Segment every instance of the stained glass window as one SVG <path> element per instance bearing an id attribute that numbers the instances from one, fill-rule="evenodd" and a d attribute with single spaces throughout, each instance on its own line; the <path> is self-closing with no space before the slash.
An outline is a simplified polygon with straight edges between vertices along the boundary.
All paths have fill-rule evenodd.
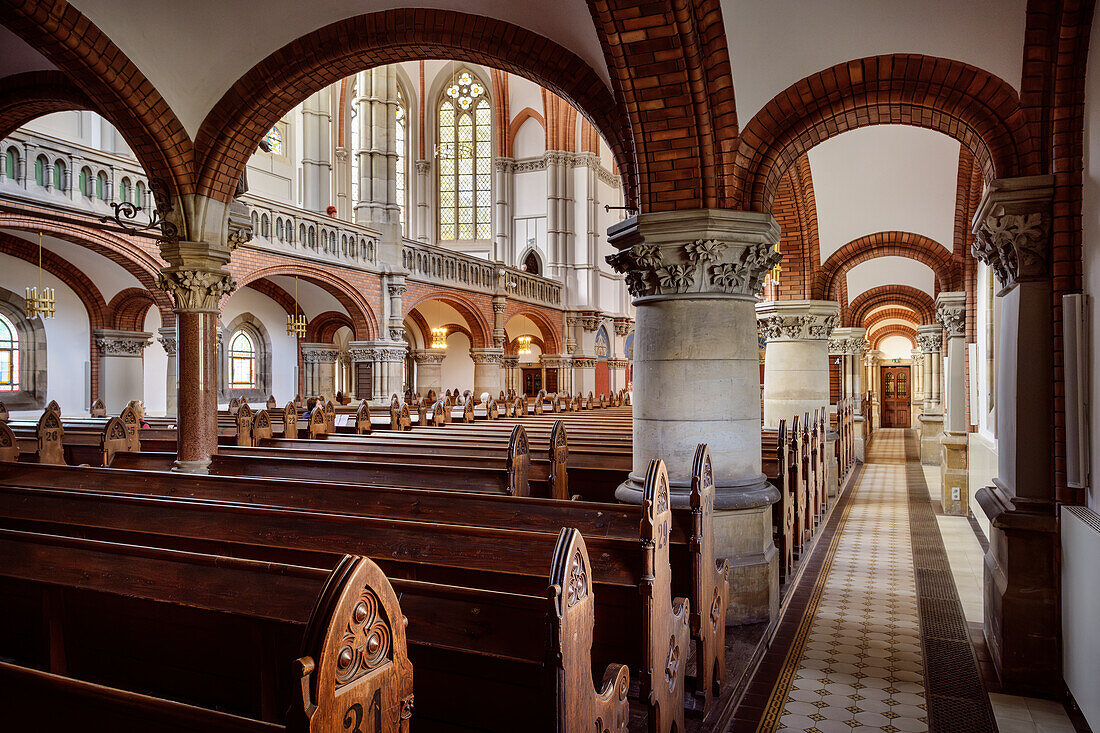
<path id="1" fill-rule="evenodd" d="M 79 176 L 79 184 L 80 192 L 85 196 L 91 198 L 93 194 L 91 179 L 92 181 L 90 168 L 85 167 L 81 169 Z"/>
<path id="2" fill-rule="evenodd" d="M 492 162 L 491 139 L 491 108 L 484 86 L 468 71 L 462 71 L 444 92 L 438 108 L 439 143 L 438 151 L 439 169 L 439 240 L 491 239 L 491 170 Z"/>
<path id="3" fill-rule="evenodd" d="M 52 184 L 54 189 L 58 191 L 64 190 L 65 186 L 65 175 L 66 167 L 64 162 L 59 159 L 55 161 L 53 168 L 53 180 Z"/>
<path id="4" fill-rule="evenodd" d="M 230 367 L 230 386 L 236 388 L 251 388 L 255 386 L 256 360 L 256 350 L 252 339 L 244 330 L 239 330 L 233 334 L 230 343 L 229 357 Z"/>
<path id="5" fill-rule="evenodd" d="M 39 156 L 35 161 L 34 169 L 35 181 L 38 186 L 45 187 L 46 183 L 46 170 L 48 166 L 48 160 L 43 156 Z"/>
<path id="6" fill-rule="evenodd" d="M 596 357 L 607 357 L 609 354 L 609 341 L 607 333 L 605 329 L 602 326 L 596 335 L 594 349 Z"/>
<path id="7" fill-rule="evenodd" d="M 396 112 L 395 140 L 397 157 L 396 164 L 396 174 L 395 178 L 397 203 L 400 211 L 400 220 L 403 233 L 407 235 L 407 196 L 406 192 L 407 140 L 407 130 L 408 118 L 406 101 L 399 86 L 397 90 L 398 106 Z"/>
<path id="8" fill-rule="evenodd" d="M 96 197 L 105 201 L 107 198 L 108 181 L 107 176 L 104 172 L 97 173 L 95 187 Z"/>
<path id="9" fill-rule="evenodd" d="M 19 347 L 18 334 L 11 322 L 4 316 L 0 314 L 0 392 L 17 391 L 19 388 Z"/>
<path id="10" fill-rule="evenodd" d="M 277 125 L 272 126 L 264 138 L 270 148 L 269 153 L 276 155 L 284 156 L 283 136 Z"/>
<path id="11" fill-rule="evenodd" d="M 5 177 L 13 181 L 17 175 L 17 170 L 19 159 L 18 154 L 14 148 L 10 148 L 6 151 L 5 158 Z"/>

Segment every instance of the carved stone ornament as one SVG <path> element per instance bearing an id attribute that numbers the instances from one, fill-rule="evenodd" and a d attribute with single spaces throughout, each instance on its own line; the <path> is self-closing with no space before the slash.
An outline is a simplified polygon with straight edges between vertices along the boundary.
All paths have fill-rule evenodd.
<path id="1" fill-rule="evenodd" d="M 961 336 L 965 335 L 966 318 L 964 305 L 950 305 L 942 303 L 937 306 L 937 320 L 946 330 L 949 336 Z"/>
<path id="2" fill-rule="evenodd" d="M 417 174 L 421 174 L 426 175 L 430 172 L 431 167 L 430 165 L 430 161 L 426 160 L 418 160 L 415 162 L 415 166 Z"/>
<path id="3" fill-rule="evenodd" d="M 615 332 L 618 336 L 623 337 L 627 336 L 630 332 L 632 327 L 632 322 L 629 320 L 615 320 L 614 323 Z"/>
<path id="4" fill-rule="evenodd" d="M 519 358 L 514 356 L 504 356 L 501 360 L 501 364 L 502 368 L 509 369 L 513 369 L 518 367 L 519 363 Z"/>
<path id="5" fill-rule="evenodd" d="M 608 367 L 611 369 L 624 369 L 628 367 L 631 361 L 625 360 L 608 360 Z"/>
<path id="6" fill-rule="evenodd" d="M 446 353 L 442 351 L 417 351 L 413 352 L 413 357 L 416 363 L 420 365 L 429 364 L 441 364 L 446 357 Z"/>
<path id="7" fill-rule="evenodd" d="M 593 332 L 599 329 L 601 318 L 600 312 L 587 312 L 581 314 L 580 321 L 583 329 L 588 332 Z"/>
<path id="8" fill-rule="evenodd" d="M 781 254 L 768 244 L 761 242 L 742 247 L 734 247 L 728 243 L 713 239 L 701 239 L 675 247 L 660 247 L 643 244 L 633 245 L 605 258 L 616 272 L 624 274 L 627 286 L 635 297 L 658 295 L 697 293 L 718 293 L 754 295 L 761 289 L 765 275 L 781 260 Z"/>
<path id="9" fill-rule="evenodd" d="M 152 342 L 150 333 L 138 332 L 98 331 L 95 335 L 95 342 L 102 356 L 140 357 L 145 347 Z"/>
<path id="10" fill-rule="evenodd" d="M 186 312 L 217 311 L 220 299 L 236 289 L 236 284 L 228 272 L 221 270 L 190 270 L 182 269 L 162 271 L 157 277 L 157 286 L 166 291 L 173 299 L 176 305 L 176 310 Z"/>
<path id="11" fill-rule="evenodd" d="M 846 353 L 848 354 L 857 356 L 862 354 L 871 345 L 867 338 L 860 337 L 855 338 L 850 338 L 846 339 Z"/>
<path id="12" fill-rule="evenodd" d="M 941 352 L 941 336 L 930 334 L 917 334 L 917 341 L 922 352 L 926 354 L 937 353 Z"/>
<path id="13" fill-rule="evenodd" d="M 394 347 L 380 347 L 376 349 L 377 357 L 380 362 L 397 363 L 404 362 L 408 349 L 403 346 L 396 346 Z"/>
<path id="14" fill-rule="evenodd" d="M 832 355 L 843 354 L 847 354 L 847 339 L 843 338 L 831 338 L 829 340 L 828 353 Z"/>
<path id="15" fill-rule="evenodd" d="M 336 363 L 339 355 L 339 351 L 335 349 L 315 348 L 310 348 L 302 347 L 302 358 L 305 363 Z"/>
<path id="16" fill-rule="evenodd" d="M 404 327 L 391 327 L 389 330 L 390 339 L 395 341 L 399 341 L 403 340 L 405 333 Z"/>
<path id="17" fill-rule="evenodd" d="M 1045 277 L 1047 267 L 1048 217 L 1041 212 L 1026 214 L 1006 214 L 999 216 L 991 216 L 982 221 L 975 233 L 975 239 L 971 249 L 974 256 L 991 267 L 1002 286 L 1008 286 L 1022 279 L 1031 279 Z"/>
<path id="18" fill-rule="evenodd" d="M 492 306 L 494 313 L 498 314 L 502 314 L 506 311 L 507 303 L 505 302 L 498 302 L 494 301 Z"/>
<path id="19" fill-rule="evenodd" d="M 388 289 L 389 295 L 392 297 L 396 296 L 400 296 L 407 292 L 407 286 L 402 283 L 400 284 L 389 284 Z"/>
<path id="20" fill-rule="evenodd" d="M 824 315 L 811 314 L 795 316 L 772 316 L 760 320 L 759 325 L 760 332 L 768 341 L 781 339 L 788 340 L 826 340 L 839 323 L 839 315 Z"/>
<path id="21" fill-rule="evenodd" d="M 596 359 L 575 358 L 573 361 L 573 368 L 595 368 L 598 362 Z"/>
<path id="22" fill-rule="evenodd" d="M 177 337 L 174 335 L 160 335 L 157 340 L 159 341 L 168 357 L 172 357 L 176 356 L 177 350 Z"/>
<path id="23" fill-rule="evenodd" d="M 496 351 L 470 351 L 470 357 L 475 364 L 500 364 L 501 360 L 504 356 L 502 352 Z"/>
<path id="24" fill-rule="evenodd" d="M 350 359 L 353 363 L 370 362 L 377 360 L 377 350 L 373 348 L 349 348 L 347 353 Z"/>

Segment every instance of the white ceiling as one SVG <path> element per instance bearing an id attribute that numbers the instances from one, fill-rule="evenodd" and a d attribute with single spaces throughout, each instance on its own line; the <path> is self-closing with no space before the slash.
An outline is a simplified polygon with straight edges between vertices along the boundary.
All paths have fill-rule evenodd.
<path id="1" fill-rule="evenodd" d="M 953 240 L 956 184 L 960 143 L 942 133 L 905 125 L 879 125 L 850 131 L 825 141 L 808 151 L 817 209 L 821 262 L 845 244 L 866 235 L 891 230 L 912 232 L 929 237 L 949 249 Z"/>
<path id="2" fill-rule="evenodd" d="M 584 0 L 557 0 L 551 4 L 536 0 L 440 0 L 410 3 L 393 0 L 268 0 L 262 3 L 255 0 L 191 0 L 172 2 L 149 2 L 145 0 L 71 0 L 73 4 L 117 44 L 160 92 L 192 138 L 210 109 L 237 80 L 268 55 L 297 38 L 346 17 L 410 6 L 452 10 L 501 19 L 551 39 L 581 57 L 610 87 L 609 74 L 588 6 Z"/>
<path id="3" fill-rule="evenodd" d="M 847 272 L 847 286 L 849 303 L 862 293 L 879 286 L 893 284 L 905 285 L 921 290 L 934 297 L 934 272 L 925 264 L 906 258 L 890 256 L 877 258 L 858 264 Z"/>
<path id="4" fill-rule="evenodd" d="M 908 359 L 912 357 L 911 353 L 915 345 L 905 336 L 899 334 L 895 334 L 887 337 L 880 342 L 878 349 L 882 352 L 884 360 L 895 359 Z"/>
<path id="5" fill-rule="evenodd" d="M 323 312 L 334 311 L 347 315 L 347 310 L 333 295 L 321 287 L 309 281 L 300 278 L 296 281 L 294 277 L 286 275 L 278 275 L 266 278 L 286 291 L 293 299 L 297 291 L 297 300 L 304 314 L 311 320 Z"/>
<path id="6" fill-rule="evenodd" d="M 56 254 L 63 260 L 72 264 L 94 284 L 108 303 L 120 291 L 127 288 L 144 288 L 137 278 L 112 260 L 88 248 L 47 235 L 43 239 L 43 248 Z M 5 229 L 4 231 L 26 242 L 27 249 L 34 255 L 37 250 L 37 234 L 21 230 L 13 230 Z M 27 282 L 24 286 L 34 286 L 35 282 Z"/>
<path id="7" fill-rule="evenodd" d="M 762 106 L 788 87 L 806 77 L 840 63 L 874 55 L 894 53 L 917 53 L 962 61 L 997 75 L 1017 89 L 1020 85 L 1027 0 L 986 0 L 982 2 L 959 2 L 955 0 L 911 0 L 907 2 L 867 0 L 722 0 L 723 20 L 730 50 L 738 119 L 742 129 Z"/>

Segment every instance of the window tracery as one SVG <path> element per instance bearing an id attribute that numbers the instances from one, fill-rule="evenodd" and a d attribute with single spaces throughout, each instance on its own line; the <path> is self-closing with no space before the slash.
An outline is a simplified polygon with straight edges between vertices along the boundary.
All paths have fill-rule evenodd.
<path id="1" fill-rule="evenodd" d="M 491 136 L 492 113 L 485 86 L 468 71 L 462 71 L 444 91 L 437 109 L 439 143 L 438 150 L 439 240 L 491 239 L 491 169 L 492 165 Z"/>
<path id="2" fill-rule="evenodd" d="M 235 332 L 230 341 L 229 357 L 230 369 L 230 388 L 250 388 L 255 387 L 256 379 L 256 349 L 253 339 L 243 329 Z"/>

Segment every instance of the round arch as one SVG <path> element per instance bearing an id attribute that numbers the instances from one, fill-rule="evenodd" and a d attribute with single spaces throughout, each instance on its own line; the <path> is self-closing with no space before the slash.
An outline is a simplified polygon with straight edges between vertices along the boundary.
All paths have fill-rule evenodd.
<path id="1" fill-rule="evenodd" d="M 870 313 L 863 318 L 861 326 L 870 332 L 876 325 L 889 320 L 901 320 L 910 323 L 915 329 L 919 324 L 916 312 L 906 307 L 889 307 Z"/>
<path id="2" fill-rule="evenodd" d="M 564 97 L 585 114 L 606 139 L 622 171 L 633 171 L 631 147 L 619 106 L 596 72 L 576 55 L 544 37 L 504 21 L 441 9 L 401 8 L 345 18 L 299 38 L 268 56 L 239 79 L 210 111 L 196 135 L 195 150 L 199 166 L 197 193 L 228 202 L 251 152 L 273 123 L 302 99 L 348 75 L 350 68 L 362 69 L 409 60 L 444 58 L 503 69 L 524 76 Z M 282 82 L 274 87 L 269 80 L 278 77 Z"/>
<path id="3" fill-rule="evenodd" d="M 433 291 L 423 296 L 407 307 L 406 316 L 414 311 L 418 306 L 430 301 L 439 301 L 455 309 L 464 319 L 469 332 L 472 348 L 486 348 L 492 345 L 489 336 L 491 329 L 475 304 L 467 300 L 462 296 L 452 291 Z"/>
<path id="4" fill-rule="evenodd" d="M 156 306 L 155 300 L 149 291 L 141 288 L 126 288 L 116 294 L 106 308 L 106 319 L 112 329 L 127 331 L 143 331 L 145 319 L 149 309 Z"/>
<path id="5" fill-rule="evenodd" d="M 318 286 L 330 293 L 348 311 L 355 339 L 363 340 L 377 338 L 378 324 L 370 305 L 360 292 L 348 283 L 332 275 L 330 271 L 304 263 L 274 265 L 256 270 L 239 276 L 238 287 L 244 287 L 262 279 L 277 275 L 297 276 Z M 227 294 L 223 299 L 223 304 L 231 294 Z"/>
<path id="6" fill-rule="evenodd" d="M 949 291 L 961 288 L 961 274 L 952 253 L 934 240 L 919 234 L 897 231 L 885 231 L 863 236 L 844 245 L 827 258 L 826 262 L 814 271 L 811 288 L 814 299 L 845 302 L 847 298 L 846 275 L 855 266 L 879 257 L 895 256 L 911 259 L 928 266 L 934 272 L 937 291 Z"/>
<path id="7" fill-rule="evenodd" d="M 769 213 L 782 175 L 806 151 L 825 140 L 848 131 L 875 124 L 906 124 L 937 130 L 957 140 L 972 152 L 987 179 L 1039 174 L 1039 162 L 1030 126 L 1015 90 L 1007 82 L 981 69 L 956 61 L 917 54 L 894 54 L 868 57 L 839 64 L 805 78 L 784 90 L 760 110 L 742 131 L 735 169 L 736 207 Z"/>
<path id="8" fill-rule="evenodd" d="M 888 337 L 898 335 L 906 337 L 916 349 L 916 343 L 917 333 L 915 329 L 910 326 L 895 323 L 885 325 L 871 333 L 869 333 L 868 340 L 872 349 L 877 349 L 882 341 Z"/>
<path id="9" fill-rule="evenodd" d="M 346 314 L 336 311 L 325 311 L 311 320 L 307 325 L 306 341 L 310 343 L 333 343 L 337 332 L 340 328 L 345 327 L 355 334 L 355 328 L 350 317 Z"/>
<path id="10" fill-rule="evenodd" d="M 843 317 L 845 327 L 859 327 L 870 312 L 882 306 L 901 306 L 913 310 L 920 324 L 929 324 L 934 322 L 935 314 L 934 304 L 931 296 L 923 291 L 910 286 L 893 284 L 876 287 L 862 293 L 849 304 Z"/>
<path id="11" fill-rule="evenodd" d="M 562 347 L 559 331 L 542 311 L 532 308 L 521 307 L 507 313 L 506 323 L 515 316 L 522 316 L 531 320 L 538 327 L 544 346 L 544 353 L 553 354 L 560 354 Z"/>

